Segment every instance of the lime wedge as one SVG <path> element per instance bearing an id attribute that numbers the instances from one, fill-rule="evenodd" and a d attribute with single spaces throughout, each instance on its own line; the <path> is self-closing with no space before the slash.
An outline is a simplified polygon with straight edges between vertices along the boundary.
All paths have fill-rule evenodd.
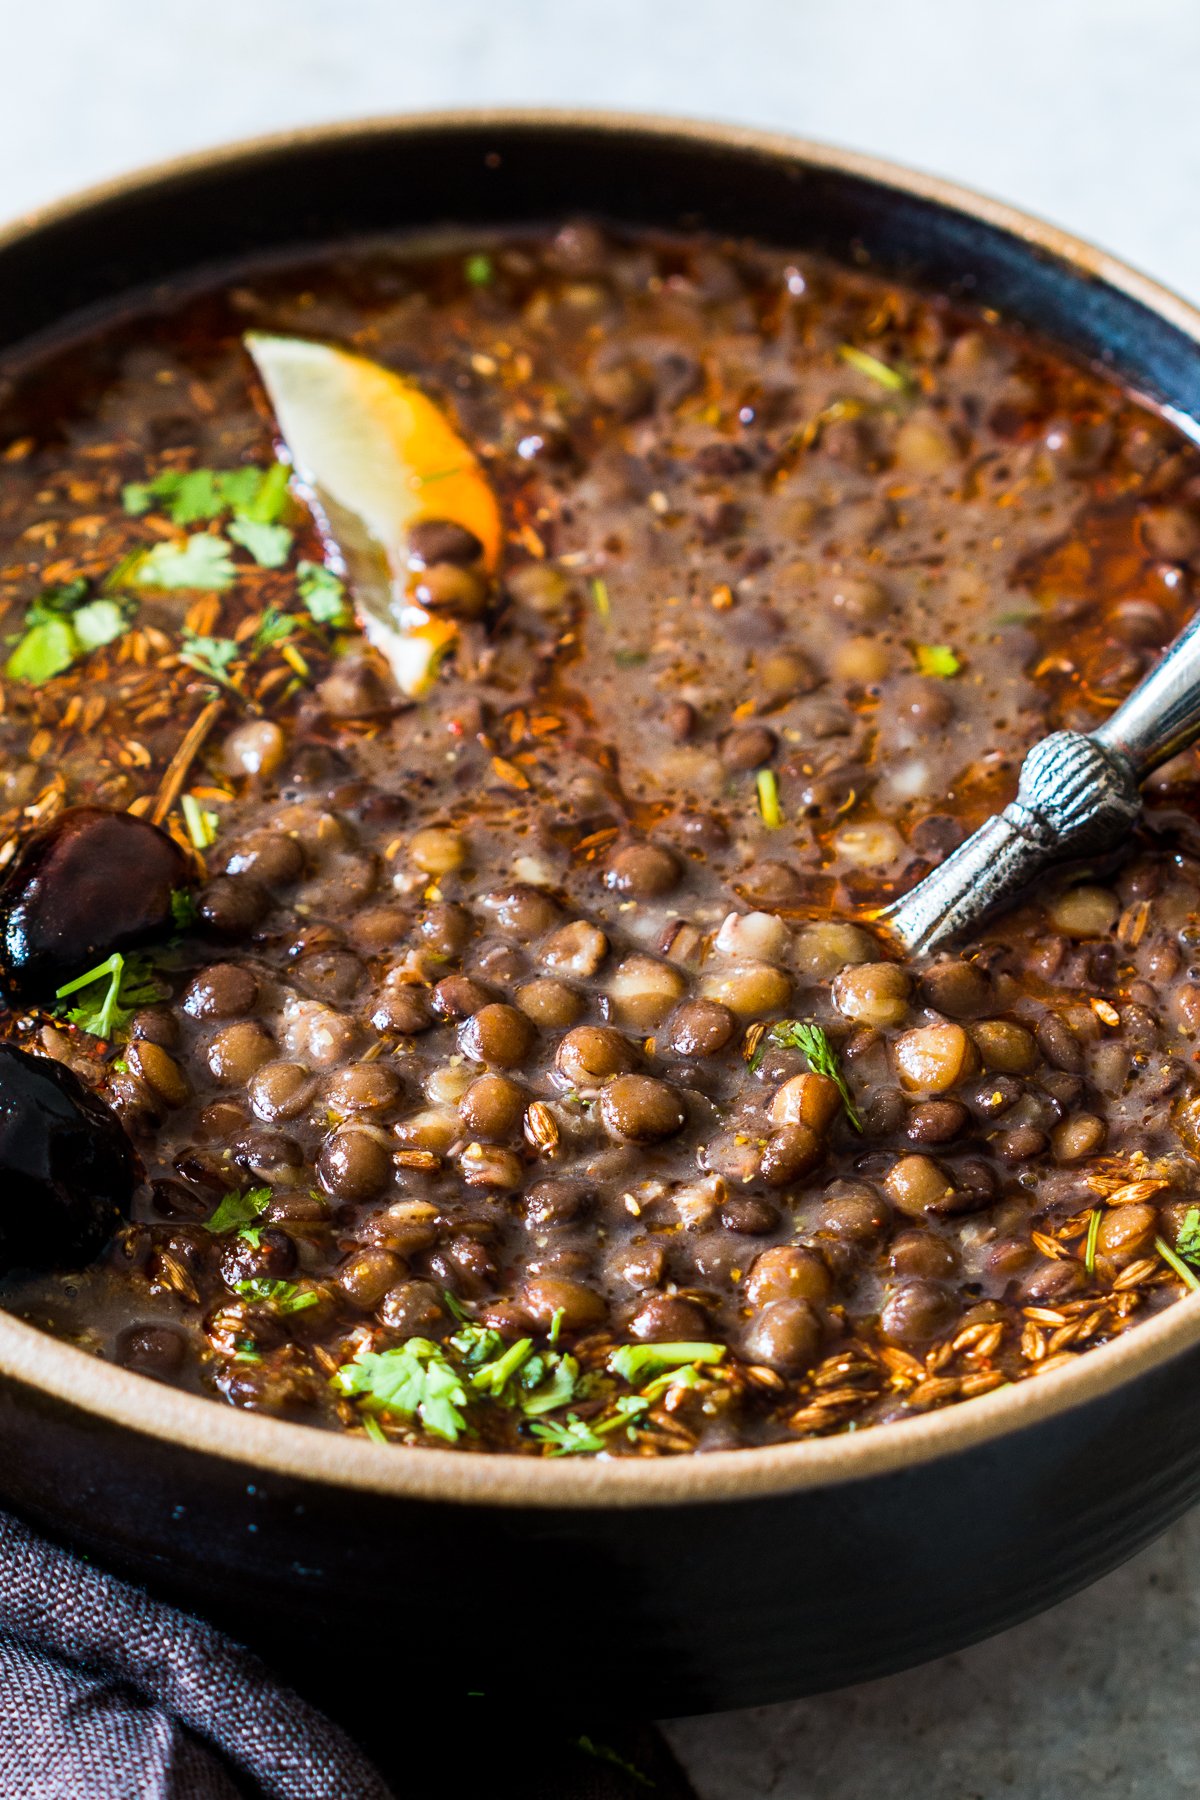
<path id="1" fill-rule="evenodd" d="M 298 482 L 304 487 L 329 549 L 345 568 L 363 632 L 386 658 L 403 693 L 416 697 L 429 690 L 439 663 L 457 636 L 457 627 L 443 617 L 433 617 L 410 599 L 407 542 L 412 525 L 426 519 L 452 520 L 472 531 L 482 544 L 484 568 L 494 573 L 502 544 L 502 525 L 496 498 L 476 458 L 436 403 L 412 382 L 366 358 L 317 341 L 251 332 L 244 340 L 265 387 Z"/>

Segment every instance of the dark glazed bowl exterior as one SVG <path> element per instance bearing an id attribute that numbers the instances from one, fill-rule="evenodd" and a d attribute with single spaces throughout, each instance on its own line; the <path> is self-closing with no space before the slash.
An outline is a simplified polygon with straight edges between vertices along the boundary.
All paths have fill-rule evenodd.
<path id="1" fill-rule="evenodd" d="M 0 1497 L 29 1520 L 252 1641 L 306 1689 L 353 1721 L 363 1665 L 418 1643 L 423 1687 L 449 1703 L 471 1690 L 569 1708 L 579 1702 L 655 1714 L 758 1703 L 864 1679 L 938 1655 L 1014 1623 L 1092 1580 L 1147 1542 L 1200 1494 L 1200 1300 L 1189 1298 L 1120 1340 L 1049 1374 L 923 1419 L 807 1444 L 657 1461 L 540 1460 L 390 1449 L 228 1409 L 120 1371 L 0 1314 Z M 1007 208 L 881 164 L 764 134 L 638 119 L 510 113 L 424 117 L 318 131 L 186 161 L 23 222 L 0 240 L 0 375 L 39 335 L 83 314 L 231 261 L 377 231 L 504 224 L 589 212 L 622 222 L 706 228 L 849 256 L 990 307 L 1101 363 L 1194 433 L 1200 412 L 1200 316 L 1113 260 Z"/>

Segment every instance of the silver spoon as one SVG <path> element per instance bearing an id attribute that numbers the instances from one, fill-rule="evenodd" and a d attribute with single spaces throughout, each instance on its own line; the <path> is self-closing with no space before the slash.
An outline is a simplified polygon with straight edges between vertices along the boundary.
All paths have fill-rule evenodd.
<path id="1" fill-rule="evenodd" d="M 945 861 L 873 921 L 912 954 L 926 953 L 977 926 L 984 918 L 1015 899 L 1037 877 L 1061 861 L 1113 849 L 1130 834 L 1142 811 L 1140 785 L 1153 770 L 1200 738 L 1200 617 L 1198 613 L 1153 669 L 1106 721 L 1090 733 L 1056 731 L 1032 746 L 1022 765 L 1016 798 L 999 814 L 988 820 Z"/>

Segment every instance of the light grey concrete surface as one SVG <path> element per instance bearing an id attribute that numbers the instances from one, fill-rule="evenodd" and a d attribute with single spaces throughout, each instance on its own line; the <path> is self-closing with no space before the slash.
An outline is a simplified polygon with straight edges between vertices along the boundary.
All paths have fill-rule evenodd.
<path id="1" fill-rule="evenodd" d="M 1200 1791 L 1200 1718 L 1193 1702 L 1200 1673 L 1200 1512 L 1194 1512 L 1121 1570 L 1040 1618 L 972 1649 L 900 1676 L 802 1702 L 673 1723 L 667 1733 L 701 1800 L 1190 1800 Z"/>
<path id="2" fill-rule="evenodd" d="M 769 125 L 895 157 L 995 193 L 1089 236 L 1200 299 L 1200 5 L 1188 0 L 748 0 L 254 0 L 0 0 L 0 220 L 137 164 L 238 136 L 336 117 L 472 103 L 534 102 L 648 109 Z M 670 1727 L 672 1740 L 704 1800 L 1164 1800 L 1188 1800 L 1200 1790 L 1200 1514 L 1090 1592 L 994 1642 L 920 1671 L 831 1697 Z"/>

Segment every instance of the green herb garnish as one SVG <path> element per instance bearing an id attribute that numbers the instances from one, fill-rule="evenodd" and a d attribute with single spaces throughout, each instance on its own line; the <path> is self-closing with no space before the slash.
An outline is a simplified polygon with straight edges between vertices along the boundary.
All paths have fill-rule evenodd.
<path id="1" fill-rule="evenodd" d="M 913 652 L 919 673 L 925 676 L 946 679 L 959 673 L 962 665 L 954 650 L 949 645 L 934 645 L 916 644 Z"/>
<path id="2" fill-rule="evenodd" d="M 226 671 L 241 653 L 235 640 L 225 637 L 199 636 L 185 629 L 181 639 L 180 660 L 215 682 L 235 693 L 239 692 Z"/>
<path id="3" fill-rule="evenodd" d="M 438 1343 L 423 1338 L 411 1338 L 400 1347 L 380 1352 L 364 1351 L 336 1372 L 330 1384 L 342 1395 L 360 1397 L 366 1408 L 394 1412 L 406 1418 L 419 1418 L 423 1426 L 433 1434 L 454 1443 L 468 1424 L 462 1409 L 469 1399 L 461 1376 Z"/>
<path id="4" fill-rule="evenodd" d="M 665 1342 L 622 1346 L 611 1352 L 607 1360 L 608 1369 L 635 1387 L 648 1377 L 657 1375 L 665 1370 L 698 1364 L 719 1364 L 727 1354 L 724 1344 L 704 1342 Z"/>
<path id="5" fill-rule="evenodd" d="M 1190 1290 L 1200 1292 L 1200 1280 L 1194 1272 L 1160 1236 L 1155 1238 L 1155 1247 L 1158 1253 Z"/>
<path id="6" fill-rule="evenodd" d="M 220 822 L 218 814 L 202 807 L 192 794 L 186 792 L 181 798 L 181 809 L 188 835 L 195 849 L 203 851 L 215 842 Z"/>
<path id="7" fill-rule="evenodd" d="M 121 494 L 126 513 L 140 517 L 156 505 L 175 524 L 181 526 L 216 519 L 232 512 L 235 517 L 255 523 L 275 523 L 285 505 L 290 472 L 286 465 L 275 463 L 264 469 L 253 467 L 224 471 L 205 468 L 189 471 L 165 470 L 148 482 L 127 483 Z"/>
<path id="8" fill-rule="evenodd" d="M 234 1291 L 244 1298 L 257 1302 L 271 1305 L 278 1313 L 288 1315 L 305 1310 L 317 1304 L 319 1297 L 315 1291 L 302 1289 L 297 1284 L 284 1280 L 274 1280 L 266 1278 L 247 1278 L 234 1283 Z"/>
<path id="9" fill-rule="evenodd" d="M 1094 1208 L 1089 1221 L 1085 1249 L 1085 1265 L 1088 1275 L 1094 1274 L 1096 1253 L 1099 1231 L 1103 1211 L 1099 1208 Z"/>
<path id="10" fill-rule="evenodd" d="M 246 517 L 237 517 L 227 526 L 227 536 L 232 541 L 248 551 L 256 563 L 268 569 L 277 569 L 285 565 L 292 546 L 294 534 L 287 526 L 265 523 Z"/>
<path id="11" fill-rule="evenodd" d="M 173 922 L 178 932 L 188 931 L 198 922 L 199 913 L 195 897 L 189 889 L 178 888 L 171 890 L 170 901 Z"/>
<path id="12" fill-rule="evenodd" d="M 361 1417 L 362 1426 L 367 1437 L 379 1444 L 388 1445 L 389 1441 L 378 1419 L 369 1413 L 363 1413 Z"/>
<path id="13" fill-rule="evenodd" d="M 1176 1239 L 1175 1247 L 1179 1255 L 1190 1261 L 1200 1261 L 1200 1207 L 1193 1207 L 1188 1209 Z"/>
<path id="14" fill-rule="evenodd" d="M 204 1224 L 204 1228 L 213 1234 L 222 1234 L 236 1230 L 250 1241 L 255 1242 L 262 1228 L 253 1226 L 252 1222 L 263 1214 L 273 1198 L 271 1188 L 263 1186 L 242 1192 L 232 1191 L 225 1195 L 210 1218 Z M 249 1238 L 252 1230 L 255 1234 L 255 1238 Z"/>
<path id="15" fill-rule="evenodd" d="M 596 1453 L 606 1448 L 604 1439 L 572 1412 L 565 1421 L 548 1421 L 534 1423 L 530 1428 L 533 1435 L 549 1446 L 546 1454 L 551 1457 L 579 1453 Z"/>
<path id="16" fill-rule="evenodd" d="M 764 823 L 768 829 L 777 829 L 783 824 L 783 818 L 779 799 L 778 782 L 774 771 L 768 768 L 761 768 L 756 772 L 755 779 L 760 813 Z"/>
<path id="17" fill-rule="evenodd" d="M 250 655 L 256 657 L 265 653 L 269 648 L 291 637 L 298 628 L 300 620 L 272 605 L 265 610 L 250 643 Z"/>
<path id="18" fill-rule="evenodd" d="M 341 626 L 350 622 L 350 615 L 345 586 L 338 576 L 321 564 L 306 559 L 299 562 L 296 569 L 298 591 L 311 617 L 319 623 Z"/>
<path id="19" fill-rule="evenodd" d="M 494 278 L 494 264 L 491 256 L 485 253 L 477 253 L 466 257 L 464 264 L 464 275 L 469 285 L 480 287 L 490 285 Z"/>
<path id="20" fill-rule="evenodd" d="M 26 611 L 23 631 L 4 667 L 9 678 L 40 685 L 67 669 L 74 661 L 124 634 L 128 621 L 126 611 L 114 599 L 89 599 L 90 589 L 88 581 L 81 579 L 44 589 Z"/>
<path id="21" fill-rule="evenodd" d="M 886 364 L 868 352 L 849 344 L 841 344 L 838 350 L 839 357 L 856 370 L 890 391 L 899 392 L 906 390 L 910 384 L 907 376 Z"/>
<path id="22" fill-rule="evenodd" d="M 57 989 L 54 997 L 60 1001 L 75 993 L 83 993 L 84 997 L 65 1014 L 69 1022 L 94 1036 L 110 1041 L 124 1033 L 138 1007 L 162 1000 L 164 991 L 145 956 L 116 952 L 100 964 Z"/>
<path id="23" fill-rule="evenodd" d="M 844 1109 L 853 1128 L 861 1134 L 863 1126 L 837 1056 L 824 1029 L 811 1023 L 795 1020 L 785 1020 L 772 1025 L 764 1035 L 750 1062 L 751 1069 L 756 1070 L 761 1064 L 767 1039 L 780 1047 L 797 1049 L 804 1055 L 811 1071 L 826 1076 L 834 1082 L 841 1096 Z"/>
<path id="24" fill-rule="evenodd" d="M 223 538 L 204 533 L 190 535 L 182 544 L 163 542 L 153 546 L 135 559 L 124 578 L 139 587 L 224 591 L 234 583 L 236 573 L 227 542 Z"/>
<path id="25" fill-rule="evenodd" d="M 596 611 L 601 620 L 607 624 L 611 618 L 611 603 L 606 581 L 599 577 L 593 577 L 589 585 Z"/>

